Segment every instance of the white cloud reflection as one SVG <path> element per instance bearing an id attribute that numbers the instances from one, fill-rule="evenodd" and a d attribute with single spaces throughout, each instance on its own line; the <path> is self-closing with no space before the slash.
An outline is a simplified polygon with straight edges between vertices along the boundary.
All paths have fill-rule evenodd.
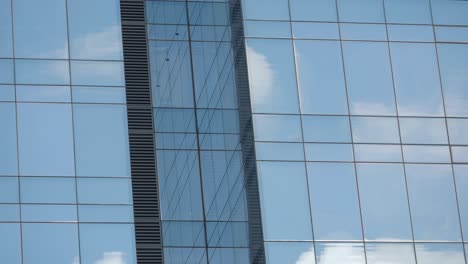
<path id="1" fill-rule="evenodd" d="M 121 252 L 105 252 L 102 257 L 102 258 L 94 262 L 94 264 L 127 264 L 126 257 L 125 259 L 125 254 Z"/>
<path id="2" fill-rule="evenodd" d="M 251 47 L 246 46 L 249 68 L 249 81 L 251 85 L 252 99 L 254 101 L 253 105 L 262 105 L 271 103 L 271 95 L 275 81 L 275 71 L 272 66 L 267 57 L 259 52 L 258 52 Z"/>

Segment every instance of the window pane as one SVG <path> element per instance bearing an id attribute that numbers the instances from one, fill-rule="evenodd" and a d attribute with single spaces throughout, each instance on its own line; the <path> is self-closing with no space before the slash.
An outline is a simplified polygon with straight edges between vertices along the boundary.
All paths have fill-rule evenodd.
<path id="1" fill-rule="evenodd" d="M 245 37 L 260 37 L 281 38 L 291 38 L 291 26 L 289 22 L 271 21 L 244 21 L 245 29 Z"/>
<path id="2" fill-rule="evenodd" d="M 468 145 L 468 137 L 465 135 L 468 135 L 468 119 L 447 119 L 448 124 L 449 136 L 451 145 L 452 144 Z"/>
<path id="3" fill-rule="evenodd" d="M 362 235 L 361 222 L 356 181 L 353 164 L 339 163 L 308 163 L 307 168 L 310 192 L 310 201 L 312 209 L 314 231 L 315 239 L 320 240 L 362 240 Z"/>
<path id="4" fill-rule="evenodd" d="M 162 223 L 164 232 L 164 246 L 169 247 L 174 247 L 178 246 L 185 247 L 205 247 L 205 236 L 204 223 L 201 221 L 194 222 L 170 221 L 165 221 Z"/>
<path id="5" fill-rule="evenodd" d="M 296 115 L 254 115 L 255 141 L 287 141 L 298 142 L 302 141 L 302 137 L 300 116 Z"/>
<path id="6" fill-rule="evenodd" d="M 385 22 L 384 16 L 383 5 L 382 0 L 357 0 L 353 1 L 343 0 L 338 0 L 338 10 L 340 21 L 345 22 L 358 22 L 381 23 Z"/>
<path id="7" fill-rule="evenodd" d="M 0 59 L 0 83 L 6 84 L 10 84 L 14 83 L 14 71 L 13 60 L 7 59 Z"/>
<path id="8" fill-rule="evenodd" d="M 88 0 L 68 0 L 68 11 L 70 34 L 70 55 L 72 59 L 95 59 L 118 60 L 123 59 L 122 48 L 120 18 L 120 6 L 118 0 L 102 0 L 98 1 Z"/>
<path id="9" fill-rule="evenodd" d="M 20 173 L 24 176 L 75 176 L 73 141 L 72 120 L 71 106 L 64 104 L 18 104 L 19 153 L 20 165 Z"/>
<path id="10" fill-rule="evenodd" d="M 93 178 L 77 178 L 78 202 L 84 204 L 132 204 L 132 196 L 131 183 L 129 179 L 123 179 L 115 178 L 117 179 Z"/>
<path id="11" fill-rule="evenodd" d="M 290 40 L 248 39 L 246 43 L 247 56 L 249 67 L 249 76 L 253 111 L 257 113 L 298 113 L 299 109 L 296 82 L 295 68 L 293 59 L 292 44 Z M 250 2 L 258 2 L 258 0 L 247 0 Z M 270 0 L 268 0 L 268 5 L 271 6 Z"/>
<path id="12" fill-rule="evenodd" d="M 344 116 L 302 116 L 302 120 L 304 133 L 304 141 L 309 142 L 351 142 L 350 129 L 349 122 L 349 118 Z"/>
<path id="13" fill-rule="evenodd" d="M 16 82 L 19 84 L 32 84 L 55 85 L 66 85 L 70 83 L 69 69 L 69 65 L 68 61 L 38 60 L 15 60 L 16 68 Z"/>
<path id="14" fill-rule="evenodd" d="M 16 224 L 8 223 L 9 224 L 2 223 L 0 226 L 0 233 L 2 234 L 0 237 L 0 251 L 1 261 L 5 263 L 18 264 L 22 263 L 21 250 L 21 236 L 20 225 Z"/>
<path id="15" fill-rule="evenodd" d="M 458 199 L 459 211 L 462 225 L 463 237 L 466 242 L 468 239 L 468 165 L 455 165 L 454 168 L 455 179 L 457 191 Z"/>
<path id="16" fill-rule="evenodd" d="M 366 243 L 366 247 L 367 263 L 370 264 L 390 263 L 407 264 L 415 264 L 415 260 L 414 249 L 413 244 L 401 243 Z"/>
<path id="17" fill-rule="evenodd" d="M 17 142 L 16 127 L 16 120 L 15 105 L 12 103 L 0 103 L 0 122 L 2 129 L 0 129 L 0 149 L 0 175 L 17 175 L 18 173 L 17 151 L 17 147 L 16 140 Z"/>
<path id="18" fill-rule="evenodd" d="M 451 147 L 453 162 L 458 163 L 456 162 L 463 163 L 468 163 L 468 147 Z"/>
<path id="19" fill-rule="evenodd" d="M 128 135 L 127 115 L 125 106 L 113 105 L 73 105 L 74 115 L 75 143 L 76 152 L 77 172 L 77 176 L 130 176 L 129 152 Z"/>
<path id="20" fill-rule="evenodd" d="M 364 230 L 366 240 L 411 240 L 412 238 L 405 179 L 403 166 L 395 164 L 358 164 L 357 169 Z"/>
<path id="21" fill-rule="evenodd" d="M 465 106 L 468 105 L 468 91 L 466 88 L 468 84 L 468 75 L 465 73 L 468 72 L 468 45 L 458 44 L 437 44 L 441 75 L 446 107 L 447 116 L 468 116 L 468 108 Z"/>
<path id="22" fill-rule="evenodd" d="M 402 143 L 405 144 L 447 144 L 447 134 L 446 127 L 444 119 L 428 118 L 400 118 L 399 121 L 400 126 Z"/>
<path id="23" fill-rule="evenodd" d="M 289 11 L 288 0 L 242 0 L 242 6 L 244 19 L 251 19 L 274 20 L 289 20 Z"/>
<path id="24" fill-rule="evenodd" d="M 401 147 L 400 145 L 389 145 L 359 144 L 355 144 L 354 147 L 356 161 L 365 162 L 402 162 L 402 158 Z"/>
<path id="25" fill-rule="evenodd" d="M 395 87 L 398 105 L 399 114 L 413 116 L 425 115 L 438 116 L 443 115 L 443 108 L 438 70 L 435 49 L 433 44 L 411 43 L 391 43 L 391 49 L 393 68 L 395 80 Z"/>
<path id="26" fill-rule="evenodd" d="M 297 71 L 301 101 L 301 113 L 308 114 L 320 113 L 325 114 L 347 114 L 347 104 L 340 44 L 336 41 L 302 41 L 298 40 L 294 42 L 296 50 Z"/>
<path id="27" fill-rule="evenodd" d="M 19 185 L 18 178 L 16 177 L 0 177 L 0 203 L 19 203 Z"/>
<path id="28" fill-rule="evenodd" d="M 395 105 L 392 79 L 387 43 L 367 42 L 344 42 L 343 47 L 345 66 L 347 85 L 348 90 L 351 114 L 388 115 L 395 115 Z M 354 5 L 356 1 L 342 1 Z"/>
<path id="29" fill-rule="evenodd" d="M 107 86 L 125 86 L 124 72 L 123 63 L 119 62 L 108 62 L 86 61 L 71 61 L 71 74 L 72 84 L 77 85 L 84 85 Z"/>
<path id="30" fill-rule="evenodd" d="M 461 240 L 461 235 L 457 208 L 451 165 L 406 165 L 406 171 L 413 224 L 414 238 L 417 240 L 444 240 L 457 241 Z"/>
<path id="31" fill-rule="evenodd" d="M 392 23 L 415 24 L 431 24 L 432 20 L 430 11 L 429 2 L 428 0 L 414 0 L 410 1 L 404 0 L 384 0 L 385 5 L 385 9 L 386 19 L 387 23 Z"/>
<path id="32" fill-rule="evenodd" d="M 432 26 L 426 26 L 404 25 L 387 25 L 388 32 L 390 41 L 399 41 L 430 42 L 434 42 L 434 35 Z"/>
<path id="33" fill-rule="evenodd" d="M 206 257 L 207 259 L 205 248 L 186 248 L 168 247 L 164 247 L 164 260 L 168 263 L 176 263 L 199 264 L 206 264 L 207 262 Z"/>
<path id="34" fill-rule="evenodd" d="M 186 3 L 182 2 L 168 1 L 146 1 L 147 16 L 148 14 L 147 21 L 148 23 L 163 24 L 187 24 L 186 15 Z"/>
<path id="35" fill-rule="evenodd" d="M 136 264 L 135 241 L 134 226 L 129 224 L 80 224 L 80 241 L 81 259 L 82 263 L 115 263 Z"/>
<path id="36" fill-rule="evenodd" d="M 337 23 L 328 23 L 306 22 L 293 22 L 292 24 L 293 34 L 294 38 L 309 39 L 322 39 L 339 40 L 339 31 Z M 296 57 L 298 53 L 296 45 Z M 309 11 L 311 10 L 306 10 Z"/>
<path id="37" fill-rule="evenodd" d="M 15 101 L 15 93 L 14 86 L 12 85 L 0 85 L 0 102 L 4 102 Z"/>
<path id="38" fill-rule="evenodd" d="M 407 145 L 403 145 L 403 154 L 405 162 L 412 162 L 435 163 L 451 163 L 450 155 L 449 146 L 423 146 Z"/>
<path id="39" fill-rule="evenodd" d="M 304 161 L 304 149 L 302 143 L 266 143 L 258 142 L 255 144 L 256 148 L 256 156 L 258 160 L 279 160 L 300 161 Z"/>
<path id="40" fill-rule="evenodd" d="M 16 86 L 16 95 L 18 101 L 31 102 L 70 102 L 71 98 L 70 93 L 70 87 L 66 86 Z"/>
<path id="41" fill-rule="evenodd" d="M 445 25 L 468 25 L 468 18 L 466 15 L 468 12 L 468 4 L 463 1 L 432 1 L 432 6 L 433 20 L 434 24 Z"/>
<path id="42" fill-rule="evenodd" d="M 296 163 L 262 162 L 258 162 L 258 169 L 260 196 L 262 207 L 262 216 L 265 240 L 280 240 L 284 239 L 301 240 L 312 240 L 312 231 L 308 198 L 307 181 L 304 163 L 300 162 Z"/>
<path id="43" fill-rule="evenodd" d="M 305 144 L 306 160 L 309 161 L 353 161 L 353 150 L 351 144 Z"/>
<path id="44" fill-rule="evenodd" d="M 41 1 L 13 0 L 14 32 L 15 56 L 21 58 L 55 58 L 59 59 L 68 58 L 68 51 L 66 7 L 65 0 L 45 0 Z"/>
<path id="45" fill-rule="evenodd" d="M 358 264 L 365 264 L 364 248 L 363 244 L 357 243 L 316 243 L 317 264 L 347 263 Z"/>
<path id="46" fill-rule="evenodd" d="M 468 28 L 464 27 L 435 27 L 436 36 L 438 41 L 443 42 L 462 42 L 467 43 L 468 41 Z"/>
<path id="47" fill-rule="evenodd" d="M 71 178 L 53 178 L 31 177 L 23 177 L 20 179 L 21 193 L 21 202 L 26 203 L 76 203 L 76 199 L 75 180 Z"/>
<path id="48" fill-rule="evenodd" d="M 463 244 L 439 243 L 418 243 L 415 245 L 416 249 L 416 255 L 418 263 L 426 263 L 433 264 L 431 263 L 458 264 L 465 264 L 463 249 Z"/>
<path id="49" fill-rule="evenodd" d="M 400 143 L 399 132 L 398 127 L 398 123 L 396 118 L 386 117 L 352 117 L 351 120 L 353 136 L 354 143 Z"/>
<path id="50" fill-rule="evenodd" d="M 272 264 L 298 263 L 315 264 L 315 260 L 314 247 L 313 243 L 309 242 L 265 242 L 265 247 L 267 263 Z"/>
<path id="51" fill-rule="evenodd" d="M 341 37 L 344 40 L 362 40 L 387 41 L 387 33 L 385 25 L 381 24 L 360 24 L 342 23 L 341 25 L 340 23 Z"/>
<path id="52" fill-rule="evenodd" d="M 49 223 L 45 224 L 22 224 L 23 250 L 23 264 L 30 264 L 45 263 L 52 264 L 77 263 L 79 260 L 78 233 L 77 224 L 52 224 Z"/>
<path id="53" fill-rule="evenodd" d="M 80 222 L 124 222 L 129 223 L 134 221 L 133 208 L 132 206 L 120 206 L 118 205 L 114 206 L 104 205 L 106 206 L 96 205 L 79 205 L 78 208 L 79 210 Z"/>
<path id="54" fill-rule="evenodd" d="M 308 21 L 337 21 L 336 6 L 335 0 L 316 0 L 312 1 L 306 0 L 292 0 L 288 2 L 290 3 L 291 20 Z"/>
<path id="55" fill-rule="evenodd" d="M 13 51 L 12 47 L 13 43 L 12 38 L 12 30 L 11 7 L 11 0 L 0 0 L 0 57 L 13 57 Z"/>
<path id="56" fill-rule="evenodd" d="M 0 204 L 0 222 L 19 222 L 20 220 L 20 214 L 19 205 L 17 204 Z"/>
<path id="57" fill-rule="evenodd" d="M 31 205 L 23 204 L 21 207 L 21 216 L 22 221 L 27 222 L 77 222 L 77 213 L 76 206 L 64 205 Z"/>
<path id="58" fill-rule="evenodd" d="M 111 87 L 113 88 L 101 87 L 80 87 L 74 86 L 72 88 L 73 102 L 82 103 L 113 103 L 126 104 L 126 98 L 125 89 L 123 88 Z"/>

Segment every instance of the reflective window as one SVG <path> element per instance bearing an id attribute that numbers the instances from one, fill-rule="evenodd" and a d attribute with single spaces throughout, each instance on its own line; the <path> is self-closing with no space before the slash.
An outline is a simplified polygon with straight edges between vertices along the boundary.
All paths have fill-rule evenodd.
<path id="1" fill-rule="evenodd" d="M 305 114 L 323 113 L 330 114 L 347 114 L 347 105 L 340 44 L 335 41 L 295 41 L 298 79 L 301 102 L 301 111 Z"/>
<path id="2" fill-rule="evenodd" d="M 312 240 L 312 230 L 310 218 L 309 202 L 307 186 L 307 181 L 304 163 L 258 162 L 258 170 L 260 197 L 262 208 L 263 229 L 265 240 L 280 240 L 284 239 L 301 240 Z"/>
<path id="3" fill-rule="evenodd" d="M 463 248 L 463 244 L 441 243 L 418 243 L 415 245 L 416 249 L 416 255 L 418 263 L 426 263 L 433 264 L 431 263 L 461 264 L 465 263 Z"/>
<path id="4" fill-rule="evenodd" d="M 13 0 L 14 34 L 15 56 L 22 58 L 52 58 L 61 59 L 68 58 L 68 42 L 67 29 L 66 6 L 65 0 L 47 0 L 41 1 Z"/>
<path id="5" fill-rule="evenodd" d="M 302 121 L 304 133 L 304 141 L 309 142 L 351 142 L 349 119 L 347 116 L 302 116 Z"/>
<path id="6" fill-rule="evenodd" d="M 196 123 L 194 111 L 193 109 L 184 109 L 162 108 L 154 109 L 154 123 L 158 125 L 154 129 L 158 132 L 178 132 L 182 133 L 187 132 L 196 132 Z"/>
<path id="7" fill-rule="evenodd" d="M 295 68 L 293 59 L 292 44 L 290 40 L 248 39 L 246 43 L 247 57 L 249 68 L 249 76 L 253 111 L 257 113 L 298 113 L 299 110 L 298 103 Z M 258 3 L 258 0 L 248 0 L 249 3 Z M 268 6 L 272 5 L 272 1 L 268 0 Z"/>
<path id="8" fill-rule="evenodd" d="M 248 263 L 249 261 L 249 250 L 246 248 L 209 248 L 208 251 L 209 263 L 216 264 L 227 264 Z"/>
<path id="9" fill-rule="evenodd" d="M 19 222 L 20 220 L 20 214 L 19 205 L 17 204 L 0 204 L 0 222 Z"/>
<path id="10" fill-rule="evenodd" d="M 256 148 L 256 156 L 257 160 L 281 160 L 300 161 L 304 161 L 304 151 L 302 143 L 266 143 L 258 142 L 255 144 Z"/>
<path id="11" fill-rule="evenodd" d="M 68 12 L 70 35 L 70 57 L 73 59 L 95 59 L 118 60 L 123 60 L 120 19 L 120 5 L 118 0 L 102 0 L 98 1 L 88 0 L 68 0 Z"/>
<path id="12" fill-rule="evenodd" d="M 353 136 L 353 141 L 356 143 L 400 143 L 399 133 L 398 128 L 398 123 L 396 118 L 386 117 L 352 117 L 351 121 Z"/>
<path id="13" fill-rule="evenodd" d="M 77 221 L 77 213 L 76 206 L 64 205 L 33 205 L 23 204 L 21 207 L 21 218 L 23 222 L 70 222 Z"/>
<path id="14" fill-rule="evenodd" d="M 199 3 L 190 3 L 190 0 L 188 4 L 189 23 L 192 25 L 198 24 L 207 25 L 228 25 L 229 9 L 229 5 L 225 3 L 219 3 L 222 2 L 227 2 L 225 1 L 218 1 L 210 2 L 206 1 Z"/>
<path id="15" fill-rule="evenodd" d="M 205 247 L 205 236 L 204 223 L 201 221 L 194 222 L 182 221 L 165 221 L 161 224 L 163 225 L 164 235 L 163 237 L 164 241 L 164 246 L 169 247 L 181 246 L 182 247 Z"/>
<path id="16" fill-rule="evenodd" d="M 367 264 L 379 264 L 383 262 L 391 263 L 408 264 L 415 264 L 415 259 L 414 248 L 413 244 L 401 243 L 366 243 Z"/>
<path id="17" fill-rule="evenodd" d="M 23 264 L 49 263 L 52 264 L 78 263 L 79 259 L 78 232 L 77 224 L 52 224 L 49 223 L 45 224 L 22 224 L 23 250 Z"/>
<path id="18" fill-rule="evenodd" d="M 468 72 L 468 45 L 452 44 L 437 44 L 441 75 L 444 92 L 445 104 L 447 116 L 468 116 L 468 108 L 465 106 L 468 105 L 468 91 L 466 87 L 468 83 L 468 75 L 465 73 Z"/>
<path id="19" fill-rule="evenodd" d="M 266 242 L 265 245 L 266 257 L 267 263 L 272 264 L 296 263 L 300 263 L 315 264 L 315 260 L 314 247 L 313 243 L 309 242 Z"/>
<path id="20" fill-rule="evenodd" d="M 0 102 L 7 101 L 15 101 L 15 93 L 14 86 L 12 85 L 0 85 Z"/>
<path id="21" fill-rule="evenodd" d="M 113 206 L 105 205 L 106 206 L 98 205 L 78 205 L 79 212 L 80 222 L 124 222 L 129 223 L 134 221 L 133 210 L 133 206 L 123 206 L 117 205 Z"/>
<path id="22" fill-rule="evenodd" d="M 351 144 L 305 144 L 305 148 L 306 158 L 307 161 L 353 161 L 353 150 Z"/>
<path id="23" fill-rule="evenodd" d="M 242 4 L 243 14 L 244 19 L 251 19 L 274 20 L 289 20 L 289 11 L 288 0 L 242 0 Z"/>
<path id="24" fill-rule="evenodd" d="M 124 72 L 123 63 L 119 62 L 108 62 L 86 61 L 71 61 L 71 74 L 72 84 L 77 85 L 85 85 L 108 86 L 125 86 Z"/>
<path id="25" fill-rule="evenodd" d="M 449 146 L 423 146 L 407 145 L 403 145 L 403 154 L 405 162 L 412 162 L 435 163 L 451 163 L 450 155 Z"/>
<path id="26" fill-rule="evenodd" d="M 338 9 L 339 17 L 341 22 L 360 22 L 379 23 L 383 23 L 385 20 L 382 0 L 357 0 L 353 1 L 343 0 L 338 0 Z"/>
<path id="27" fill-rule="evenodd" d="M 21 195 L 21 202 L 26 203 L 76 203 L 76 199 L 75 180 L 72 178 L 53 178 L 31 177 L 23 177 L 20 179 Z"/>
<path id="28" fill-rule="evenodd" d="M 248 222 L 235 222 L 227 221 L 225 222 L 207 222 L 206 224 L 208 240 L 208 247 L 248 247 L 249 245 Z"/>
<path id="29" fill-rule="evenodd" d="M 468 4 L 463 1 L 432 1 L 432 7 L 433 23 L 441 25 L 468 25 L 468 18 L 466 15 L 468 12 Z"/>
<path id="30" fill-rule="evenodd" d="M 456 241 L 461 240 L 461 235 L 457 208 L 451 165 L 406 165 L 406 172 L 408 184 L 408 188 L 413 225 L 414 238 L 417 240 L 445 240 Z"/>
<path id="31" fill-rule="evenodd" d="M 445 119 L 427 118 L 400 118 L 399 121 L 401 134 L 402 144 L 447 144 L 447 132 L 445 123 Z"/>
<path id="32" fill-rule="evenodd" d="M 114 263 L 136 264 L 135 241 L 134 226 L 129 224 L 80 224 L 80 240 L 81 262 L 84 263 Z"/>
<path id="33" fill-rule="evenodd" d="M 468 28 L 464 27 L 435 27 L 436 37 L 437 37 L 437 41 L 444 42 L 463 42 L 467 43 L 468 41 Z"/>
<path id="34" fill-rule="evenodd" d="M 291 38 L 291 26 L 290 22 L 270 21 L 245 21 L 245 37 L 260 37 L 281 38 Z"/>
<path id="35" fill-rule="evenodd" d="M 64 104 L 18 104 L 19 157 L 20 161 L 20 174 L 24 176 L 74 176 L 75 172 L 74 162 L 73 135 L 71 106 Z"/>
<path id="36" fill-rule="evenodd" d="M 414 0 L 410 1 L 404 0 L 384 0 L 385 6 L 385 11 L 386 19 L 387 23 L 417 24 L 431 24 L 432 22 L 430 8 L 428 0 Z"/>
<path id="37" fill-rule="evenodd" d="M 367 240 L 412 240 L 411 227 L 403 166 L 395 164 L 357 164 L 357 170 L 359 187 L 365 238 Z"/>
<path id="38" fill-rule="evenodd" d="M 60 85 L 66 85 L 70 83 L 69 70 L 69 62 L 56 60 L 57 61 L 49 60 L 15 60 L 16 78 L 16 82 L 19 84 L 27 84 Z"/>
<path id="39" fill-rule="evenodd" d="M 164 247 L 164 260 L 169 263 L 176 263 L 199 264 L 207 264 L 206 256 L 206 252 L 205 248 L 190 248 L 170 247 Z"/>
<path id="40" fill-rule="evenodd" d="M 314 233 L 314 238 L 318 240 L 362 240 L 362 233 L 359 204 L 358 200 L 356 180 L 354 170 L 354 165 L 350 163 L 308 163 L 307 168 L 310 192 L 310 201 L 312 209 Z"/>
<path id="41" fill-rule="evenodd" d="M 186 13 L 186 2 L 164 1 L 146 1 L 146 5 L 147 13 L 148 17 L 146 18 L 148 23 L 173 24 L 187 24 Z"/>
<path id="42" fill-rule="evenodd" d="M 434 35 L 432 26 L 426 26 L 404 25 L 387 25 L 388 35 L 390 41 L 405 41 L 430 42 L 434 42 Z M 390 1 L 385 1 L 388 2 Z"/>
<path id="43" fill-rule="evenodd" d="M 458 163 L 456 162 L 463 163 L 468 163 L 468 147 L 451 147 L 453 162 Z"/>
<path id="44" fill-rule="evenodd" d="M 116 103 L 125 104 L 126 100 L 125 88 L 120 88 L 112 87 L 114 88 L 100 87 L 80 87 L 74 86 L 72 89 L 73 102 L 82 103 Z"/>
<path id="45" fill-rule="evenodd" d="M 392 79 L 387 44 L 374 42 L 344 42 L 343 47 L 345 66 L 347 85 L 348 90 L 351 114 L 391 115 L 395 115 L 395 104 Z M 350 5 L 354 5 L 356 1 L 342 1 L 349 2 Z"/>
<path id="46" fill-rule="evenodd" d="M 21 240 L 21 233 L 19 224 L 7 223 L 8 224 L 2 223 L 0 225 L 0 233 L 2 234 L 0 237 L 0 254 L 2 262 L 6 263 L 17 264 L 22 263 Z"/>
<path id="47" fill-rule="evenodd" d="M 292 25 L 293 34 L 294 38 L 307 39 L 324 39 L 339 40 L 339 31 L 337 23 L 328 23 L 306 22 L 293 22 Z M 297 56 L 297 50 L 296 53 Z"/>
<path id="48" fill-rule="evenodd" d="M 290 3 L 291 20 L 308 21 L 337 21 L 336 6 L 336 0 L 317 0 L 313 1 L 303 0 L 292 0 L 288 2 Z"/>
<path id="49" fill-rule="evenodd" d="M 16 177 L 0 177 L 0 203 L 18 203 L 19 201 L 18 178 Z"/>
<path id="50" fill-rule="evenodd" d="M 70 87 L 66 86 L 16 86 L 16 95 L 18 101 L 29 102 L 70 102 L 71 98 L 70 91 Z"/>
<path id="51" fill-rule="evenodd" d="M 14 83 L 14 71 L 13 60 L 7 59 L 0 59 L 0 83 L 9 84 L 10 84 Z"/>
<path id="52" fill-rule="evenodd" d="M 468 165 L 455 165 L 454 168 L 455 179 L 457 191 L 458 199 L 459 211 L 462 225 L 463 237 L 466 242 L 468 239 Z"/>
<path id="53" fill-rule="evenodd" d="M 383 24 L 359 24 L 345 23 L 340 23 L 341 36 L 342 40 L 366 40 L 383 41 L 387 41 L 387 35 L 386 26 Z"/>
<path id="54" fill-rule="evenodd" d="M 200 133 L 238 133 L 239 129 L 239 115 L 237 110 L 225 110 L 217 109 L 219 110 L 205 109 L 199 109 L 197 115 L 198 113 L 198 127 Z"/>
<path id="55" fill-rule="evenodd" d="M 131 183 L 129 179 L 122 179 L 114 178 L 116 179 L 94 178 L 78 178 L 77 181 L 78 198 L 78 202 L 84 204 L 132 204 L 132 196 Z"/>
<path id="56" fill-rule="evenodd" d="M 254 115 L 255 140 L 260 141 L 288 141 L 297 142 L 302 141 L 301 122 L 300 116 L 296 115 Z"/>
<path id="57" fill-rule="evenodd" d="M 11 7 L 11 0 L 0 0 L 0 57 L 12 57 L 13 53 L 13 49 L 12 47 L 13 43 L 12 38 L 12 30 Z"/>
<path id="58" fill-rule="evenodd" d="M 356 161 L 365 162 L 401 162 L 402 160 L 401 145 L 386 145 L 364 144 L 355 144 L 354 147 L 355 157 Z"/>
<path id="59" fill-rule="evenodd" d="M 74 117 L 74 123 L 76 162 L 77 176 L 130 176 L 128 133 L 127 115 L 125 106 L 113 105 L 73 105 Z"/>
<path id="60" fill-rule="evenodd" d="M 347 263 L 358 264 L 365 264 L 364 248 L 363 244 L 357 243 L 316 243 L 316 250 L 317 264 Z"/>
<path id="61" fill-rule="evenodd" d="M 12 103 L 0 103 L 0 123 L 2 127 L 0 130 L 0 148 L 0 175 L 17 175 L 18 173 L 17 151 L 17 147 L 16 140 L 17 142 L 16 127 L 16 120 L 15 105 Z"/>
<path id="62" fill-rule="evenodd" d="M 447 119 L 449 133 L 450 143 L 453 144 L 468 145 L 468 137 L 465 135 L 468 135 L 468 119 Z"/>
<path id="63" fill-rule="evenodd" d="M 395 90 L 397 98 L 399 114 L 412 116 L 427 115 L 443 115 L 443 107 L 441 94 L 439 74 L 437 64 L 435 48 L 433 44 L 411 43 L 390 43 L 395 85 Z"/>

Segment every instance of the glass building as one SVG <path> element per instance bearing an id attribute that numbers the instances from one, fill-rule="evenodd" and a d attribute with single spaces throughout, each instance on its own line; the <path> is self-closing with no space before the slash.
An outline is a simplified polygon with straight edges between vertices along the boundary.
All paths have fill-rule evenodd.
<path id="1" fill-rule="evenodd" d="M 0 0 L 0 264 L 398 264 L 468 264 L 468 0 L 24 0 Z"/>

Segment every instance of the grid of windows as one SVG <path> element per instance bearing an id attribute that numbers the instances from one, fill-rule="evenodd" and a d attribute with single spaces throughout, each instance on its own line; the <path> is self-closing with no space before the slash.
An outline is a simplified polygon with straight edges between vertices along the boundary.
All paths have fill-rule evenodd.
<path id="1" fill-rule="evenodd" d="M 467 192 L 468 78 L 468 3 L 463 1 L 345 0 L 243 0 L 243 6 L 247 53 L 256 145 L 265 244 L 268 263 L 441 263 L 466 264 L 463 242 L 467 242 Z"/>
<path id="2" fill-rule="evenodd" d="M 128 136 L 120 18 L 119 0 L 49 0 L 39 1 L 17 0 L 0 0 L 0 208 L 0 262 L 13 264 L 46 263 L 121 263 L 136 264 Z"/>

